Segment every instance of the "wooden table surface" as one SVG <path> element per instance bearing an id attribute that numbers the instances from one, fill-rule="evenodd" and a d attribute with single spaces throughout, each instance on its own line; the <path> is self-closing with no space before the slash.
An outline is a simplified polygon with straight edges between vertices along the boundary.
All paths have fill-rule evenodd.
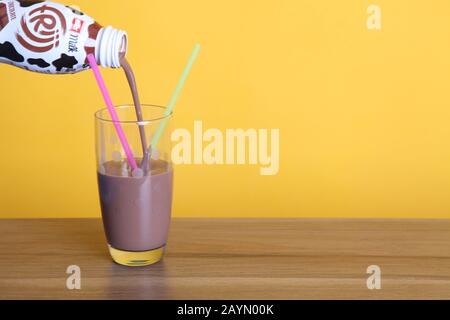
<path id="1" fill-rule="evenodd" d="M 105 242 L 101 221 L 96 219 L 76 220 L 0 220 L 0 299 L 320 299 L 391 299 L 395 298 L 450 299 L 450 221 L 440 220 L 295 220 L 177 219 L 173 221 L 167 255 L 163 261 L 150 267 L 130 268 L 117 265 L 111 261 Z M 78 265 L 81 269 L 81 290 L 67 290 L 66 285 L 68 265 Z M 381 290 L 367 290 L 366 281 L 369 276 L 366 272 L 368 265 L 378 265 L 381 269 Z"/>

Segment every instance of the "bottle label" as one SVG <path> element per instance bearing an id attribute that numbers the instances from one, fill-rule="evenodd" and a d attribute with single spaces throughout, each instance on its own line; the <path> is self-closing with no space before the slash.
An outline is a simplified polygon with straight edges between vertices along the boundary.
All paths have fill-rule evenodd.
<path id="1" fill-rule="evenodd" d="M 95 52 L 96 38 L 101 27 L 90 17 L 73 8 L 52 2 L 31 0 L 0 0 L 0 62 L 11 64 L 32 71 L 55 74 L 60 73 L 74 73 L 88 68 L 87 59 L 87 54 Z"/>

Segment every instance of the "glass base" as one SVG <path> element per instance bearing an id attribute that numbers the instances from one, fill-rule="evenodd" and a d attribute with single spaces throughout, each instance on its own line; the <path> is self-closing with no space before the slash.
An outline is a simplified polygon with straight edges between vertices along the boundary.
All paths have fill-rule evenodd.
<path id="1" fill-rule="evenodd" d="M 162 259 L 165 250 L 165 246 L 160 248 L 148 251 L 136 252 L 127 251 L 119 250 L 109 246 L 109 249 L 111 256 L 115 262 L 121 265 L 133 267 L 137 267 L 146 266 L 154 264 L 158 262 Z"/>

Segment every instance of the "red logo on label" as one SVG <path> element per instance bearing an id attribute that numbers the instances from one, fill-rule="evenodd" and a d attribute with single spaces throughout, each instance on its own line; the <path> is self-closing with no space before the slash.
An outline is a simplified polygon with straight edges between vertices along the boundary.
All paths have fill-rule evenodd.
<path id="1" fill-rule="evenodd" d="M 6 6 L 4 3 L 0 3 L 0 32 L 9 22 L 9 20 L 6 8 Z"/>
<path id="2" fill-rule="evenodd" d="M 84 24 L 84 21 L 78 18 L 74 18 L 72 22 L 72 26 L 71 31 L 78 33 L 80 33 L 82 28 Z"/>
<path id="3" fill-rule="evenodd" d="M 15 35 L 20 44 L 27 49 L 34 52 L 46 52 L 59 45 L 60 35 L 65 35 L 67 27 L 64 15 L 57 9 L 47 4 L 45 4 L 29 12 L 22 17 L 19 32 Z"/>

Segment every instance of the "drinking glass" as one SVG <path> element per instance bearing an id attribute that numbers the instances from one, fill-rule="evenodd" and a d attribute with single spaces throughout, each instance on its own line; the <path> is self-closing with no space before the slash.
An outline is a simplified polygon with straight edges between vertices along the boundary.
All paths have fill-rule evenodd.
<path id="1" fill-rule="evenodd" d="M 170 158 L 171 150 L 170 135 L 171 119 L 172 115 L 167 115 L 165 107 L 153 105 L 142 105 L 142 111 L 143 121 L 137 121 L 135 105 L 123 105 L 115 107 L 119 119 L 119 123 L 122 128 L 139 169 L 133 171 L 118 135 L 115 126 L 107 109 L 102 109 L 95 113 L 96 141 L 97 174 L 101 208 L 104 228 L 111 256 L 116 263 L 128 266 L 144 266 L 156 263 L 162 259 L 167 242 L 171 215 L 173 192 L 173 168 Z M 146 153 L 148 161 L 146 166 L 144 162 Z"/>

